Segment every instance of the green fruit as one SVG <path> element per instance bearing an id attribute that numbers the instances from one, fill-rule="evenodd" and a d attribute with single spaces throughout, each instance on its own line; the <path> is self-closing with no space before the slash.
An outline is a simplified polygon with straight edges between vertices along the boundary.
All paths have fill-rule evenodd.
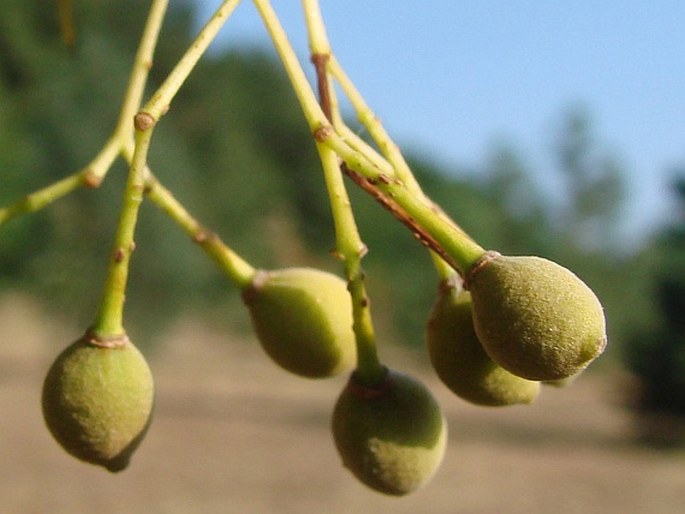
<path id="1" fill-rule="evenodd" d="M 495 362 L 516 375 L 533 380 L 551 381 L 569 377 L 581 371 L 604 350 L 606 343 L 605 320 L 601 304 L 591 289 L 569 270 L 551 261 L 537 257 L 507 257 L 490 251 L 468 274 L 468 284 L 472 298 L 475 330 L 485 350 Z"/>
<path id="2" fill-rule="evenodd" d="M 42 406 L 44 418 L 48 428 L 59 444 L 71 455 L 86 462 L 102 466 L 114 473 L 127 468 L 130 457 L 143 438 L 148 427 L 153 406 L 153 379 L 149 368 L 143 356 L 127 338 L 112 341 L 108 346 L 94 344 L 86 336 L 66 348 L 58 357 L 51 367 L 44 382 L 42 394 Z"/>
<path id="3" fill-rule="evenodd" d="M 253 327 L 264 350 L 281 367 L 297 375 L 313 378 L 329 377 L 352 369 L 356 362 L 356 349 L 350 296 L 344 281 L 335 275 L 311 268 L 288 268 L 283 270 L 257 272 L 251 284 L 243 291 L 243 298 L 250 311 Z"/>
<path id="4" fill-rule="evenodd" d="M 540 384 L 514 375 L 495 363 L 486 353 L 476 335 L 473 325 L 470 294 L 465 291 L 457 293 L 451 288 L 441 292 L 431 311 L 426 334 L 430 360 L 438 376 L 447 387 L 459 397 L 474 404 L 486 406 L 501 406 L 517 404 L 529 404 L 536 398 L 540 390 Z"/>
<path id="5" fill-rule="evenodd" d="M 358 383 L 353 374 L 336 403 L 332 420 L 332 427 L 335 444 L 344 464 L 362 483 L 375 490 L 388 495 L 405 495 L 424 485 L 433 475 L 441 463 L 445 451 L 447 436 L 446 423 L 437 403 L 430 393 L 421 383 L 406 375 L 389 370 L 384 382 L 375 388 L 368 388 Z"/>

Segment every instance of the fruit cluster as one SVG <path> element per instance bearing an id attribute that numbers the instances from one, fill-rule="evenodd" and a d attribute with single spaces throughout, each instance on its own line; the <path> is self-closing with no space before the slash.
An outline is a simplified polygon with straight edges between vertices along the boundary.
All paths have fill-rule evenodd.
<path id="1" fill-rule="evenodd" d="M 334 442 L 345 467 L 370 488 L 389 495 L 406 495 L 426 483 L 437 470 L 446 450 L 447 428 L 438 404 L 425 385 L 379 362 L 361 260 L 366 249 L 359 237 L 343 180 L 344 173 L 407 226 L 432 251 L 442 283 L 426 327 L 426 343 L 432 365 L 443 383 L 460 398 L 484 407 L 531 403 L 539 393 L 541 383 L 562 384 L 583 371 L 604 349 L 606 342 L 604 312 L 594 293 L 571 271 L 540 257 L 513 257 L 482 249 L 425 196 L 396 149 L 330 53 L 315 0 L 303 1 L 312 29 L 312 47 L 321 98 L 319 106 L 267 0 L 255 0 L 292 81 L 317 144 L 332 207 L 336 236 L 336 252 L 344 262 L 346 281 L 333 274 L 306 267 L 258 271 L 235 254 L 218 237 L 201 226 L 159 182 L 148 167 L 147 154 L 153 130 L 193 66 L 237 2 L 227 0 L 155 95 L 134 115 L 132 109 L 139 105 L 151 55 L 139 60 L 112 144 L 130 161 L 130 171 L 100 308 L 85 335 L 64 350 L 49 370 L 43 386 L 42 405 L 46 425 L 59 444 L 72 456 L 115 472 L 123 470 L 149 427 L 155 398 L 152 376 L 145 359 L 128 338 L 122 324 L 125 288 L 137 214 L 144 195 L 163 210 L 203 248 L 241 292 L 256 335 L 266 354 L 284 370 L 314 380 L 346 373 L 350 376 L 333 409 L 331 426 Z M 0 212 L 0 224 L 16 214 L 39 208 L 79 185 L 96 183 L 93 169 L 106 170 L 109 152 L 103 152 L 85 172 L 61 181 Z M 339 80 L 381 153 L 355 137 L 335 111 L 330 76 Z M 151 15 L 142 41 L 154 41 L 160 17 Z M 130 119 L 134 119 L 135 144 L 132 149 Z M 154 44 L 141 45 L 151 51 Z"/>
<path id="2" fill-rule="evenodd" d="M 590 289 L 564 267 L 536 257 L 506 257 L 488 252 L 468 274 L 468 291 L 452 283 L 444 283 L 428 320 L 426 341 L 431 361 L 439 378 L 460 398 L 478 405 L 500 406 L 532 402 L 538 394 L 541 381 L 558 381 L 577 375 L 603 350 L 606 340 L 601 306 Z M 127 339 L 103 342 L 87 335 L 67 348 L 57 359 L 46 377 L 43 396 L 44 417 L 51 432 L 70 455 L 115 471 L 123 469 L 148 427 L 152 406 L 152 376 L 142 356 Z M 415 379 L 385 367 L 379 383 L 362 383 L 353 372 L 334 409 L 332 422 L 333 436 L 344 465 L 365 484 L 381 492 L 396 495 L 409 493 L 427 481 L 437 469 L 445 450 L 446 426 L 439 407 L 428 390 Z M 356 351 L 349 292 L 344 281 L 332 274 L 309 268 L 290 268 L 273 271 L 257 271 L 242 293 L 260 344 L 275 363 L 291 373 L 310 378 L 331 377 L 354 369 Z"/>
<path id="3" fill-rule="evenodd" d="M 427 324 L 426 339 L 429 355 L 437 375 L 457 396 L 476 405 L 497 406 L 531 403 L 538 395 L 541 382 L 559 382 L 575 376 L 603 351 L 606 339 L 602 307 L 593 292 L 569 270 L 539 257 L 507 257 L 488 251 L 473 266 L 462 289 L 456 279 L 443 283 Z M 364 484 L 382 493 L 401 496 L 417 489 L 433 475 L 442 460 L 446 445 L 446 422 L 434 397 L 419 381 L 386 367 L 376 381 L 363 380 L 353 371 L 335 406 L 332 418 L 333 438 L 344 465 Z M 282 368 L 301 376 L 323 378 L 353 369 L 355 344 L 349 298 L 343 281 L 319 270 L 294 268 L 270 272 L 258 272 L 244 294 L 258 338 L 268 355 Z"/>

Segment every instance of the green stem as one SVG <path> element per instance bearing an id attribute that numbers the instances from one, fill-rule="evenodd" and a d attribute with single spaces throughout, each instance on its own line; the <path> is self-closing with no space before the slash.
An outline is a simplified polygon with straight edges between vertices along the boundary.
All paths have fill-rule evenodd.
<path id="1" fill-rule="evenodd" d="M 344 123 L 334 125 L 337 131 L 348 146 L 365 156 L 370 163 L 377 168 L 380 169 L 386 168 L 389 164 L 387 160 L 378 153 L 379 152 L 358 135 Z"/>
<path id="2" fill-rule="evenodd" d="M 131 255 L 135 247 L 134 236 L 139 208 L 143 198 L 144 180 L 148 152 L 154 126 L 145 126 L 146 116 L 136 115 L 134 124 L 135 132 L 135 148 L 124 193 L 123 201 L 112 254 L 100 304 L 90 331 L 95 338 L 106 339 L 125 335 L 123 324 L 123 310 Z M 114 133 L 101 153 L 114 153 L 110 149 L 116 147 L 117 153 L 122 153 L 131 142 L 131 121 L 140 104 L 152 63 L 152 59 L 168 4 L 168 0 L 153 0 L 138 49 L 117 124 Z M 114 158 L 107 165 L 90 169 L 88 176 L 93 183 L 98 184 L 104 177 Z"/>
<path id="3" fill-rule="evenodd" d="M 268 0 L 253 0 L 253 1 L 263 20 L 265 26 L 271 37 L 295 92 L 309 126 L 312 132 L 321 126 L 328 126 L 329 122 L 320 105 L 292 48 L 276 14 Z"/>
<path id="4" fill-rule="evenodd" d="M 152 66 L 154 52 L 168 6 L 168 0 L 154 0 L 150 8 L 144 29 L 137 50 L 115 128 L 112 135 L 101 152 L 96 158 L 86 169 L 84 175 L 84 182 L 93 188 L 100 185 L 115 159 L 127 145 L 133 145 L 133 134 L 131 122 L 141 103 L 150 70 Z"/>
<path id="5" fill-rule="evenodd" d="M 135 247 L 134 234 L 139 208 L 143 198 L 144 182 L 143 177 L 147 159 L 147 155 L 153 131 L 153 126 L 140 130 L 141 122 L 137 119 L 137 127 L 135 137 L 135 149 L 124 193 L 123 202 L 106 280 L 100 305 L 90 332 L 96 339 L 109 339 L 123 336 L 125 332 L 123 325 L 123 311 L 130 259 Z"/>
<path id="6" fill-rule="evenodd" d="M 251 284 L 255 269 L 248 263 L 224 244 L 217 234 L 204 228 L 183 206 L 152 174 L 148 173 L 146 184 L 146 195 L 151 201 L 174 221 L 217 263 L 220 268 L 228 277 L 234 285 L 242 290 Z"/>
<path id="7" fill-rule="evenodd" d="M 352 303 L 353 327 L 357 349 L 357 364 L 356 375 L 361 383 L 371 386 L 379 384 L 385 375 L 385 369 L 378 358 L 375 333 L 365 283 L 365 275 L 360 261 L 367 250 L 360 237 L 340 170 L 338 159 L 334 152 L 322 145 L 317 145 L 323 168 L 335 226 L 336 238 L 336 253 L 344 260 L 345 272 Z"/>
<path id="8" fill-rule="evenodd" d="M 150 10 L 146 24 L 135 58 L 116 128 L 115 133 L 121 135 L 121 146 L 132 140 L 131 121 L 139 109 L 141 104 L 149 73 L 152 67 L 155 48 L 168 5 L 168 0 L 154 0 Z"/>
<path id="9" fill-rule="evenodd" d="M 371 135 L 375 143 L 380 148 L 383 155 L 393 167 L 397 178 L 415 195 L 433 206 L 434 210 L 438 209 L 424 193 L 397 145 L 389 135 L 378 118 L 365 101 L 334 55 L 332 55 L 328 64 L 332 75 L 340 84 L 355 110 L 358 119 Z M 451 268 L 436 252 L 431 250 L 431 254 L 436 270 L 440 276 L 446 279 L 454 274 Z M 459 230 L 467 237 L 467 235 L 456 222 L 450 220 L 454 227 Z"/>
<path id="10" fill-rule="evenodd" d="M 195 66 L 239 3 L 241 0 L 224 0 L 190 46 L 163 83 L 141 110 L 148 113 L 155 122 L 168 111 L 172 100 Z"/>
<path id="11" fill-rule="evenodd" d="M 193 241 L 199 245 L 208 256 L 212 258 L 233 284 L 241 290 L 251 284 L 253 276 L 256 270 L 246 261 L 223 242 L 217 234 L 209 230 L 193 217 L 182 204 L 155 176 L 147 166 L 145 172 L 145 193 L 148 198 L 190 236 Z M 133 148 L 126 146 L 123 151 L 124 158 L 131 163 L 133 156 Z"/>
<path id="12" fill-rule="evenodd" d="M 378 356 L 375 333 L 365 283 L 365 276 L 361 263 L 366 247 L 360 237 L 340 168 L 340 163 L 336 154 L 324 145 L 317 144 L 317 148 L 322 165 L 335 227 L 336 239 L 336 253 L 343 259 L 352 304 L 353 326 L 357 350 L 357 365 L 355 373 L 356 378 L 365 385 L 374 386 L 380 383 L 385 377 L 385 369 Z M 329 47 L 317 0 L 303 0 L 307 22 L 312 58 L 316 66 L 322 110 L 335 122 L 341 119 L 338 109 L 338 105 L 327 70 L 326 63 L 330 56 Z"/>
<path id="13" fill-rule="evenodd" d="M 151 65 L 154 50 L 168 4 L 168 0 L 153 0 L 135 59 L 128 85 L 115 129 L 103 147 L 93 160 L 81 170 L 46 187 L 29 194 L 6 207 L 0 209 L 0 226 L 17 216 L 37 211 L 82 186 L 94 188 L 99 186 L 116 158 L 127 143 L 132 143 L 131 121 L 140 104 Z"/>
<path id="14" fill-rule="evenodd" d="M 347 143 L 331 125 L 323 112 L 280 23 L 268 0 L 253 0 L 271 37 L 295 91 L 306 119 L 317 142 L 327 146 L 343 159 L 348 168 L 359 174 L 371 187 L 364 189 L 368 192 L 381 192 L 376 198 L 387 208 L 392 208 L 396 204 L 402 212 L 395 210 L 394 214 L 400 217 L 404 223 L 414 230 L 419 230 L 425 233 L 415 232 L 423 241 L 439 254 L 452 266 L 464 274 L 486 251 L 469 238 L 438 208 L 421 195 L 419 195 L 395 176 L 395 169 L 388 163 L 381 167 L 377 161 L 371 160 Z"/>
<path id="15" fill-rule="evenodd" d="M 64 178 L 44 188 L 27 195 L 4 208 L 0 209 L 0 226 L 12 219 L 20 215 L 37 211 L 56 199 L 65 195 L 82 185 L 82 177 L 80 173 L 77 173 Z"/>
<path id="16" fill-rule="evenodd" d="M 0 210 L 0 227 L 5 223 L 18 216 L 38 211 L 82 186 L 94 188 L 99 186 L 103 177 L 120 151 L 119 139 L 113 134 L 95 158 L 85 167 L 81 170 L 41 189 L 25 196 Z"/>
<path id="17" fill-rule="evenodd" d="M 402 154 L 399 148 L 390 137 L 378 119 L 342 68 L 337 59 L 332 55 L 329 65 L 332 74 L 341 86 L 356 112 L 358 119 L 367 130 L 385 157 L 395 170 L 397 178 L 413 191 L 418 194 L 422 194 L 421 189 Z"/>
<path id="18" fill-rule="evenodd" d="M 406 225 L 417 230 L 417 236 L 421 236 L 424 243 L 436 252 L 463 275 L 485 254 L 485 250 L 469 237 L 428 198 L 411 190 L 401 181 L 378 171 L 366 158 L 348 146 L 331 130 L 321 130 L 316 133 L 317 141 L 330 147 L 344 160 L 348 168 L 360 175 L 360 180 L 370 186 L 372 190 L 377 191 L 392 204 L 400 207 L 403 212 L 395 213 Z"/>

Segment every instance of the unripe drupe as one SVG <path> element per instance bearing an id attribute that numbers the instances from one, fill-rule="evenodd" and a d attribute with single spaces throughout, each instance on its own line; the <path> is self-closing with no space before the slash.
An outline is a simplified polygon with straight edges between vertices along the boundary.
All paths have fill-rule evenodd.
<path id="1" fill-rule="evenodd" d="M 337 401 L 332 418 L 332 427 L 335 444 L 344 464 L 362 483 L 375 490 L 388 495 L 405 495 L 419 488 L 431 478 L 441 463 L 446 445 L 447 433 L 445 420 L 436 401 L 428 390 L 418 381 L 404 374 L 388 370 L 384 381 L 376 387 L 368 387 L 359 383 L 353 374 Z"/>
<path id="2" fill-rule="evenodd" d="M 576 374 L 581 371 L 604 350 L 606 343 L 605 320 L 601 304 L 591 289 L 569 270 L 551 261 L 537 257 L 509 257 L 490 252 L 466 275 L 472 299 L 475 330 L 483 346 L 492 359 L 509 371 L 524 378 L 547 381 L 562 379 Z"/>
<path id="3" fill-rule="evenodd" d="M 524 379 L 509 372 L 494 362 L 486 353 L 477 337 L 473 326 L 471 297 L 467 291 L 456 292 L 453 287 L 442 290 L 431 311 L 426 333 L 427 346 L 431 363 L 441 381 L 459 397 L 474 404 L 486 406 L 503 406 L 517 404 L 529 404 L 536 398 L 540 390 L 540 382 Z"/>
<path id="4" fill-rule="evenodd" d="M 132 454 L 142 440 L 148 427 L 153 407 L 154 388 L 151 372 L 143 356 L 133 344 L 125 337 L 103 344 L 94 344 L 87 335 L 64 350 L 53 363 L 44 382 L 42 394 L 42 408 L 45 421 L 52 435 L 67 452 L 78 459 L 104 467 L 110 471 L 117 472 L 126 468 Z"/>
<path id="5" fill-rule="evenodd" d="M 243 298 L 250 311 L 253 327 L 264 350 L 279 366 L 295 374 L 311 378 L 329 377 L 352 369 L 356 361 L 356 347 L 354 338 L 351 301 L 345 281 L 333 274 L 310 268 L 288 268 L 274 271 L 257 271 L 250 285 L 243 291 Z"/>

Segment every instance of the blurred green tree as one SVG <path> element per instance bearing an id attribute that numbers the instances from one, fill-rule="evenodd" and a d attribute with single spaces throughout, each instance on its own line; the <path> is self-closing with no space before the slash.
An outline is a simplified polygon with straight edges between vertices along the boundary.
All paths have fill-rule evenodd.
<path id="1" fill-rule="evenodd" d="M 656 312 L 650 323 L 644 325 L 635 330 L 626 346 L 626 359 L 629 367 L 636 375 L 640 381 L 639 409 L 646 414 L 661 413 L 685 417 L 685 174 L 682 169 L 672 185 L 677 204 L 676 217 L 672 225 L 666 228 L 657 236 L 656 241 L 648 250 L 646 255 L 651 264 L 650 279 L 644 293 L 653 298 Z M 670 434 L 671 442 L 685 442 L 685 429 Z"/>
<path id="2" fill-rule="evenodd" d="M 566 114 L 559 137 L 557 153 L 560 173 L 565 187 L 565 210 L 562 210 L 561 223 L 566 229 L 566 236 L 571 246 L 595 250 L 599 249 L 603 251 L 617 246 L 619 233 L 616 229 L 619 225 L 621 210 L 625 195 L 622 169 L 617 159 L 612 155 L 600 153 L 594 144 L 596 139 L 592 133 L 590 117 L 584 108 L 575 107 Z"/>

